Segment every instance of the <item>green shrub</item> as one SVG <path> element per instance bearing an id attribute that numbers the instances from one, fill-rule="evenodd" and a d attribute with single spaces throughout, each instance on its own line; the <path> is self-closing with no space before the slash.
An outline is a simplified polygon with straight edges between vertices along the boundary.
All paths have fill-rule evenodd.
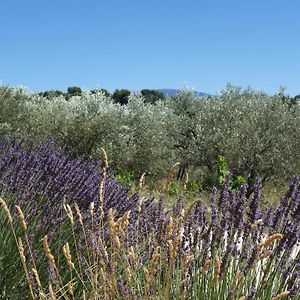
<path id="1" fill-rule="evenodd" d="M 64 94 L 50 98 L 44 97 L 40 94 L 29 94 L 26 90 L 0 87 L 1 110 L 0 115 L 0 135 L 5 136 L 25 136 L 38 144 L 52 137 L 75 156 L 82 155 L 92 155 L 98 159 L 101 146 L 105 148 L 112 160 L 110 164 L 114 167 L 120 166 L 135 173 L 138 178 L 142 173 L 147 172 L 149 177 L 158 179 L 164 177 L 168 166 L 177 161 L 181 161 L 182 175 L 186 171 L 193 174 L 196 169 L 202 178 L 191 178 L 202 183 L 211 183 L 211 175 L 218 172 L 216 162 L 219 155 L 226 157 L 231 171 L 235 177 L 242 176 L 251 186 L 258 175 L 265 181 L 272 179 L 274 183 L 285 180 L 300 171 L 300 104 L 281 92 L 270 96 L 262 92 L 257 92 L 250 89 L 243 90 L 230 85 L 216 96 L 198 97 L 190 90 L 183 90 L 172 98 L 167 98 L 163 101 L 155 101 L 155 104 L 146 103 L 142 94 L 129 94 L 127 105 L 120 105 L 109 95 L 101 90 L 83 91 L 79 95 L 65 97 Z"/>

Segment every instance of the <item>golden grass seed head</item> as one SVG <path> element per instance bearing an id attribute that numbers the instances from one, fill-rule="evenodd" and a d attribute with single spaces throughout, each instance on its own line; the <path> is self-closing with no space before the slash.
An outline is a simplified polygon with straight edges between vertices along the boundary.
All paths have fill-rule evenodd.
<path id="1" fill-rule="evenodd" d="M 101 147 L 102 157 L 104 164 L 104 169 L 107 170 L 109 166 L 108 160 L 108 156 L 104 148 Z"/>
<path id="2" fill-rule="evenodd" d="M 57 298 L 56 299 L 55 289 L 54 291 L 53 287 L 51 283 L 49 283 L 49 292 L 50 300 L 56 300 Z"/>
<path id="3" fill-rule="evenodd" d="M 108 226 L 110 230 L 114 231 L 115 229 L 114 215 L 114 211 L 111 207 L 108 211 L 108 216 L 107 214 L 108 222 Z"/>
<path id="4" fill-rule="evenodd" d="M 204 264 L 202 268 L 202 274 L 204 274 L 204 276 L 207 272 L 209 268 L 212 263 L 212 261 L 211 260 L 207 260 Z"/>
<path id="5" fill-rule="evenodd" d="M 261 259 L 263 259 L 269 257 L 272 253 L 272 251 L 267 251 L 265 252 L 260 254 L 259 257 Z"/>
<path id="6" fill-rule="evenodd" d="M 139 190 L 141 190 L 144 183 L 144 180 L 146 173 L 143 173 L 140 178 L 139 181 Z"/>
<path id="7" fill-rule="evenodd" d="M 56 264 L 55 259 L 51 252 L 48 241 L 48 237 L 46 234 L 43 239 L 43 245 L 45 253 L 52 267 L 57 270 L 57 268 Z"/>
<path id="8" fill-rule="evenodd" d="M 9 221 L 12 225 L 13 221 L 13 220 L 9 209 L 6 202 L 5 201 L 5 200 L 0 197 L 0 207 L 1 205 L 3 209 L 8 218 Z"/>
<path id="9" fill-rule="evenodd" d="M 34 275 L 36 282 L 40 290 L 41 288 L 42 290 L 42 286 L 39 276 L 38 271 L 34 268 L 32 268 L 32 271 Z"/>
<path id="10" fill-rule="evenodd" d="M 68 217 L 70 221 L 71 225 L 75 224 L 74 223 L 74 219 L 72 210 L 69 204 L 65 204 L 67 205 L 64 204 L 64 211 L 65 210 Z"/>
<path id="11" fill-rule="evenodd" d="M 278 300 L 283 298 L 289 295 L 291 293 L 289 291 L 285 291 L 281 293 L 272 298 L 271 300 Z"/>
<path id="12" fill-rule="evenodd" d="M 267 237 L 265 241 L 259 244 L 258 249 L 266 248 L 272 244 L 273 242 L 274 241 L 278 239 L 282 239 L 283 237 L 283 235 L 279 233 L 276 233 L 272 235 L 268 237 Z"/>
<path id="13" fill-rule="evenodd" d="M 165 236 L 166 240 L 167 240 L 172 236 L 173 224 L 173 219 L 171 215 L 169 218 L 169 221 L 166 227 Z"/>
<path id="14" fill-rule="evenodd" d="M 26 259 L 25 252 L 22 240 L 19 236 L 18 239 L 18 248 L 22 262 L 25 264 L 26 263 Z"/>
<path id="15" fill-rule="evenodd" d="M 93 202 L 91 202 L 89 206 L 90 215 L 93 216 L 94 214 L 95 203 Z"/>
<path id="16" fill-rule="evenodd" d="M 117 250 L 120 250 L 121 246 L 120 240 L 118 236 L 116 234 L 113 238 L 113 244 Z"/>
<path id="17" fill-rule="evenodd" d="M 253 224 L 252 224 L 250 228 L 252 230 L 250 231 L 255 231 L 256 230 L 258 225 L 262 223 L 264 221 L 261 219 L 256 220 Z"/>
<path id="18" fill-rule="evenodd" d="M 215 262 L 214 276 L 211 282 L 211 288 L 213 288 L 217 280 L 218 280 L 221 269 L 221 263 L 220 258 L 221 257 L 217 256 L 216 255 Z"/>
<path id="19" fill-rule="evenodd" d="M 186 171 L 185 173 L 185 178 L 184 185 L 183 189 L 184 187 L 184 191 L 186 191 L 189 180 L 189 175 Z"/>
<path id="20" fill-rule="evenodd" d="M 15 207 L 17 211 L 21 224 L 25 232 L 28 229 L 24 214 L 21 208 L 19 207 L 21 206 L 15 205 Z"/>
<path id="21" fill-rule="evenodd" d="M 120 231 L 124 230 L 128 225 L 129 224 L 129 220 L 131 212 L 130 210 L 126 212 L 114 223 L 114 227 Z"/>
<path id="22" fill-rule="evenodd" d="M 233 279 L 232 288 L 232 289 L 236 289 L 240 281 L 243 277 L 243 273 L 239 271 L 238 270 Z"/>
<path id="23" fill-rule="evenodd" d="M 71 269 L 75 269 L 74 263 L 72 262 L 72 258 L 69 245 L 68 242 L 63 246 L 63 252 L 67 261 L 67 263 L 70 268 Z"/>
<path id="24" fill-rule="evenodd" d="M 127 281 L 130 282 L 132 275 L 129 267 L 127 267 L 125 271 L 126 275 Z"/>
<path id="25" fill-rule="evenodd" d="M 83 220 L 81 212 L 79 207 L 77 203 L 74 204 L 74 206 L 76 211 L 77 217 L 78 215 L 79 222 L 81 225 L 82 227 L 83 225 Z"/>
<path id="26" fill-rule="evenodd" d="M 218 278 L 221 270 L 221 261 L 219 256 L 216 256 L 215 260 L 215 264 L 214 277 L 217 278 Z"/>
<path id="27" fill-rule="evenodd" d="M 131 259 L 132 258 L 133 261 L 138 261 L 138 257 L 137 253 L 134 249 L 133 246 L 130 246 L 128 253 L 128 255 Z"/>
<path id="28" fill-rule="evenodd" d="M 159 252 L 160 248 L 158 246 L 154 251 L 151 257 L 151 265 L 155 265 L 158 261 L 160 257 L 160 253 Z"/>

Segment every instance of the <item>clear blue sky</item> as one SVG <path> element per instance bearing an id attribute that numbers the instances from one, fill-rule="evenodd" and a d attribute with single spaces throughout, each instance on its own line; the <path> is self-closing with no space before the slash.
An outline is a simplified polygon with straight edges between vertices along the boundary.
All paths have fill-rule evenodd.
<path id="1" fill-rule="evenodd" d="M 300 93 L 300 0 L 294 0 L 180 0 L 80 0 L 0 0 L 0 82 L 12 86 L 23 85 L 34 91 L 57 89 L 63 90 L 74 85 L 90 89 L 97 87 L 106 88 L 110 90 L 125 88 L 136 90 L 144 88 L 177 88 L 184 84 L 202 92 L 215 93 L 225 87 L 227 82 L 245 87 L 249 85 L 255 89 L 273 93 L 278 91 L 281 85 L 286 86 L 286 92 L 292 96 Z"/>

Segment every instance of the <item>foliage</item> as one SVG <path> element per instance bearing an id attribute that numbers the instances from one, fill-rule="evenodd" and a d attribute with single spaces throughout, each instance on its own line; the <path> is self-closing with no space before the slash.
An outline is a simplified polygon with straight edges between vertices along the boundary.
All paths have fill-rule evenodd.
<path id="1" fill-rule="evenodd" d="M 189 200 L 198 196 L 200 188 L 196 181 L 190 181 L 186 183 L 182 182 L 184 181 L 175 180 L 170 183 L 170 187 L 168 193 L 169 196 L 174 196 L 178 197 L 183 194 L 184 194 L 187 199 Z"/>
<path id="2" fill-rule="evenodd" d="M 226 161 L 225 157 L 221 156 L 218 156 L 217 163 L 218 167 L 217 174 L 217 185 L 220 187 L 224 185 L 226 181 L 228 176 L 230 176 L 230 173 L 227 161 Z M 240 176 L 233 177 L 232 175 L 229 182 L 229 187 L 232 189 L 239 189 L 241 185 L 245 184 L 246 182 L 245 178 L 244 177 L 239 175 Z"/>
<path id="3" fill-rule="evenodd" d="M 114 99 L 115 103 L 119 103 L 121 105 L 125 105 L 129 102 L 128 101 L 130 95 L 130 91 L 125 89 L 118 90 L 118 89 L 113 93 L 112 98 Z"/>
<path id="4" fill-rule="evenodd" d="M 120 167 L 117 167 L 116 172 L 116 176 L 115 174 L 116 180 L 117 178 L 121 185 L 122 184 L 126 184 L 130 187 L 134 187 L 133 186 L 136 180 L 136 176 L 135 176 L 134 172 L 126 170 Z"/>
<path id="5" fill-rule="evenodd" d="M 80 87 L 72 86 L 73 87 L 68 87 L 67 91 L 69 96 L 71 97 L 74 96 L 80 96 L 82 92 L 82 91 Z"/>
<path id="6" fill-rule="evenodd" d="M 219 155 L 226 157 L 233 177 L 242 176 L 250 186 L 248 194 L 253 191 L 255 179 L 259 175 L 264 181 L 271 180 L 275 184 L 285 180 L 300 171 L 300 109 L 299 102 L 285 95 L 281 92 L 270 96 L 261 92 L 230 86 L 215 96 L 197 97 L 192 91 L 184 90 L 170 98 L 150 104 L 143 94 L 130 94 L 128 90 L 118 90 L 111 96 L 103 90 L 83 91 L 78 96 L 55 96 L 51 99 L 37 94 L 30 94 L 25 90 L 0 87 L 1 110 L 0 115 L 0 136 L 26 136 L 26 140 L 32 140 L 38 145 L 52 137 L 60 145 L 65 147 L 66 151 L 75 157 L 82 155 L 98 157 L 99 147 L 104 147 L 112 159 L 111 166 L 133 171 L 138 177 L 145 172 L 154 179 L 161 179 L 165 174 L 165 168 L 176 161 L 181 161 L 180 179 L 187 170 L 191 174 L 201 174 L 201 176 L 191 178 L 204 185 L 212 182 L 211 176 L 218 172 L 216 162 Z"/>
<path id="7" fill-rule="evenodd" d="M 184 106 L 191 109 L 179 109 L 179 111 L 185 111 L 184 118 L 178 131 L 176 141 L 182 141 L 178 150 L 178 159 L 185 162 L 188 167 L 207 169 L 209 174 L 216 173 L 215 161 L 219 155 L 225 156 L 230 166 L 230 171 L 236 176 L 243 176 L 253 189 L 255 178 L 261 176 L 263 181 L 267 180 L 284 179 L 299 170 L 299 151 L 300 143 L 297 137 L 300 133 L 300 106 L 291 107 L 283 101 L 279 95 L 269 96 L 265 94 L 230 86 L 215 97 L 202 98 L 197 100 L 192 94 L 183 93 Z M 174 103 L 170 102 L 173 107 L 180 101 Z"/>
<path id="8" fill-rule="evenodd" d="M 142 92 L 141 93 L 144 98 L 145 103 L 155 104 L 157 102 L 165 99 L 165 97 L 163 93 L 157 90 L 144 89 L 140 91 Z"/>

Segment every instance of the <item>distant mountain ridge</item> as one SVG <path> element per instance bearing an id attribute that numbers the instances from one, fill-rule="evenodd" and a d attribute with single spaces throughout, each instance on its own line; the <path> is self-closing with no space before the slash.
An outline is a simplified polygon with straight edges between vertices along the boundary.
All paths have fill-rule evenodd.
<path id="1" fill-rule="evenodd" d="M 158 91 L 159 91 L 165 95 L 165 96 L 169 96 L 170 97 L 175 95 L 181 90 L 177 89 L 158 89 Z M 201 96 L 199 97 L 205 96 L 209 96 L 209 94 L 197 91 L 194 91 L 195 96 Z"/>

